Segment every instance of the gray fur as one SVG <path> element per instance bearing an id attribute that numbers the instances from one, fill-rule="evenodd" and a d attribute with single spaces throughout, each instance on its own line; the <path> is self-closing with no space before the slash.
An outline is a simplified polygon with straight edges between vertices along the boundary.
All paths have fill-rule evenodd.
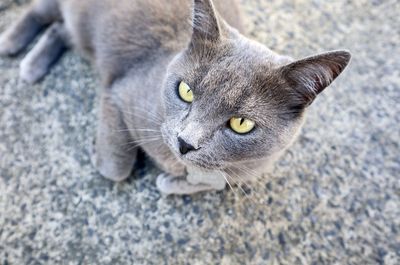
<path id="1" fill-rule="evenodd" d="M 296 61 L 288 57 L 276 54 L 264 46 L 245 37 L 237 4 L 227 0 L 215 0 L 215 5 L 209 0 L 194 0 L 194 5 L 188 0 L 165 1 L 161 0 L 85 0 L 37 0 L 21 20 L 0 38 L 1 54 L 13 54 L 22 49 L 37 32 L 39 27 L 54 22 L 62 34 L 56 34 L 56 41 L 42 41 L 42 48 L 51 43 L 61 48 L 60 40 L 70 43 L 97 66 L 104 85 L 101 99 L 98 130 L 93 163 L 102 175 L 119 182 L 129 176 L 139 146 L 166 172 L 158 176 L 157 185 L 162 192 L 182 194 L 214 189 L 223 189 L 225 181 L 229 184 L 251 180 L 249 172 L 261 173 L 293 142 L 303 122 L 305 109 L 344 69 L 349 62 L 350 54 L 345 51 L 335 51 Z M 29 65 L 37 65 L 42 71 L 40 75 L 32 73 L 33 67 L 25 67 L 22 76 L 35 76 L 30 81 L 35 81 L 46 72 L 57 56 L 45 54 L 39 46 L 28 58 Z M 240 135 L 234 132 L 226 124 L 232 116 L 246 117 L 256 122 L 256 128 L 248 134 Z M 177 88 L 180 80 L 189 84 L 194 94 L 194 101 L 190 104 L 184 102 L 177 96 Z M 197 149 L 181 156 L 178 149 L 178 136 Z M 32 24 L 26 23 L 33 18 L 41 23 Z"/>

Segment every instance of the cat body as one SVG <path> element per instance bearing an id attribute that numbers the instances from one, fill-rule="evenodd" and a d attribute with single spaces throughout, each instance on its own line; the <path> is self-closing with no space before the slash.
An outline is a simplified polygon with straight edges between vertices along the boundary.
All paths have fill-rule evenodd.
<path id="1" fill-rule="evenodd" d="M 20 77 L 29 82 L 35 82 L 42 78 L 66 48 L 73 47 L 95 64 L 102 79 L 103 88 L 100 103 L 98 127 L 93 162 L 103 176 L 119 182 L 129 176 L 139 147 L 143 149 L 164 172 L 157 179 L 157 186 L 164 193 L 185 194 L 214 189 L 223 189 L 227 183 L 231 185 L 246 182 L 264 172 L 294 140 L 304 120 L 304 111 L 313 99 L 339 75 L 348 63 L 350 56 L 346 51 L 331 52 L 297 61 L 285 56 L 278 55 L 262 45 L 243 36 L 243 28 L 238 7 L 235 1 L 185 0 L 164 1 L 128 0 L 115 1 L 107 0 L 36 0 L 21 19 L 0 37 L 0 54 L 11 55 L 23 49 L 42 28 L 49 27 L 36 45 L 21 62 Z"/>

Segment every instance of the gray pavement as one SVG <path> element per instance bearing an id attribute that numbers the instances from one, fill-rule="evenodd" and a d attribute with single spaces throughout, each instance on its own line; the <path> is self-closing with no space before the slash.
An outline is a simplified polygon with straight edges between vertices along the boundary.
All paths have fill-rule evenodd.
<path id="1" fill-rule="evenodd" d="M 308 119 L 299 139 L 276 166 L 273 173 L 263 179 L 245 196 L 239 188 L 190 196 L 163 197 L 155 188 L 155 177 L 159 171 L 148 159 L 142 158 L 131 176 L 126 182 L 115 184 L 100 177 L 90 164 L 89 152 L 95 131 L 99 81 L 94 70 L 74 52 L 67 53 L 42 82 L 31 87 L 18 79 L 18 65 L 23 55 L 12 59 L 0 58 L 0 264 L 291 264 L 400 264 L 400 28 L 400 1 L 371 1 L 242 0 L 250 35 L 276 51 L 300 57 L 330 49 L 345 48 L 352 52 L 353 59 L 347 71 L 315 101 L 309 112 Z M 0 0 L 0 31 L 14 21 L 25 7 L 22 1 Z"/>

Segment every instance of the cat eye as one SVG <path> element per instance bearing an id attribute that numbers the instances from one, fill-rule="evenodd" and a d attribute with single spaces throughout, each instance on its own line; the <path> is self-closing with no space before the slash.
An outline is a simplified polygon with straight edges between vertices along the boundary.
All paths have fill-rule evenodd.
<path id="1" fill-rule="evenodd" d="M 231 129 L 235 132 L 240 134 L 244 134 L 250 132 L 255 126 L 255 122 L 245 118 L 232 117 L 229 121 L 229 125 Z"/>
<path id="2" fill-rule="evenodd" d="M 194 97 L 193 92 L 189 86 L 189 85 L 182 81 L 181 81 L 178 88 L 179 95 L 182 100 L 188 103 L 190 103 L 193 101 Z"/>

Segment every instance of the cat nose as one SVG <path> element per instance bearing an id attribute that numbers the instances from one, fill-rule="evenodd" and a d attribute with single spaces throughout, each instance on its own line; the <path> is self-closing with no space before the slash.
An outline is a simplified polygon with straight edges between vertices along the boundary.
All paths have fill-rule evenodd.
<path id="1" fill-rule="evenodd" d="M 189 151 L 196 150 L 195 147 L 188 143 L 180 137 L 178 137 L 179 149 L 180 153 L 183 155 L 189 152 Z"/>

